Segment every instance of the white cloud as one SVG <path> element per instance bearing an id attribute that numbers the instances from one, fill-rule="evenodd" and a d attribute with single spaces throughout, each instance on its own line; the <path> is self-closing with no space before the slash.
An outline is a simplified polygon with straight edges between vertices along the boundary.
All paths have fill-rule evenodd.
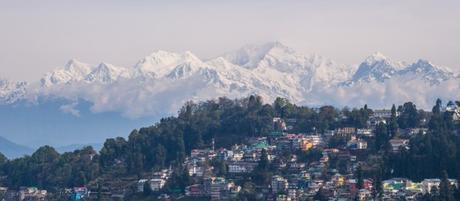
<path id="1" fill-rule="evenodd" d="M 77 107 L 78 103 L 77 102 L 73 102 L 75 103 L 72 103 L 60 106 L 60 108 L 59 108 L 62 112 L 73 115 L 73 116 L 80 117 L 80 111 L 74 107 Z"/>

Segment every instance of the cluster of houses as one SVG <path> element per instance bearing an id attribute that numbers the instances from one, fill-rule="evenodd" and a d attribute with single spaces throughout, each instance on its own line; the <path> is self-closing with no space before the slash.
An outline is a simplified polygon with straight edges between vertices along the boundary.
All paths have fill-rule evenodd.
<path id="1" fill-rule="evenodd" d="M 156 172 L 154 172 L 152 178 L 148 179 L 140 179 L 137 183 L 137 192 L 143 192 L 148 188 L 152 191 L 156 192 L 161 190 L 164 186 L 171 175 L 172 172 L 171 169 L 163 169 L 163 170 Z"/>
<path id="2" fill-rule="evenodd" d="M 270 184 L 266 186 L 256 186 L 258 193 L 267 200 L 294 201 L 312 199 L 319 193 L 333 200 L 368 200 L 374 197 L 376 188 L 372 179 L 364 178 L 359 185 L 356 171 L 361 162 L 360 157 L 367 151 L 369 139 L 374 138 L 375 125 L 381 122 L 386 123 L 391 116 L 391 111 L 387 110 L 375 111 L 368 123 L 368 127 L 359 129 L 351 127 L 345 127 L 327 131 L 321 135 L 316 133 L 302 134 L 295 134 L 286 132 L 289 128 L 289 123 L 284 122 L 281 118 L 275 118 L 273 122 L 276 131 L 271 133 L 266 137 L 248 138 L 244 144 L 234 145 L 229 149 L 221 148 L 197 149 L 192 151 L 183 164 L 194 183 L 186 187 L 184 196 L 195 197 L 206 197 L 212 200 L 227 200 L 238 195 L 242 188 L 242 179 L 248 177 L 257 167 L 262 154 L 262 150 L 266 151 L 268 159 L 277 170 L 277 174 L 271 176 Z M 382 196 L 384 200 L 391 200 L 400 199 L 413 200 L 426 193 L 431 193 L 433 188 L 439 188 L 440 179 L 426 179 L 418 183 L 405 179 L 394 178 L 383 182 L 383 192 Z M 398 152 L 404 149 L 409 149 L 410 136 L 421 134 L 426 134 L 427 130 L 423 128 L 411 128 L 397 131 L 401 134 L 389 141 L 393 152 Z M 304 162 L 299 160 L 295 154 L 286 159 L 282 154 L 286 152 L 307 151 L 316 148 L 323 151 L 317 161 Z M 327 141 L 334 136 L 348 136 L 346 146 L 328 148 Z M 226 171 L 224 175 L 217 176 L 218 170 L 209 163 L 216 160 L 225 163 Z M 343 171 L 339 171 L 335 168 L 331 168 L 331 160 L 347 161 Z M 450 180 L 453 185 L 457 186 L 457 180 Z M 148 182 L 141 179 L 139 182 Z M 162 190 L 157 188 L 152 189 Z"/>
<path id="3" fill-rule="evenodd" d="M 414 182 L 408 179 L 402 178 L 394 178 L 392 179 L 386 180 L 382 182 L 384 192 L 383 197 L 384 200 L 402 200 L 400 199 L 409 200 L 417 200 L 418 196 L 428 193 L 432 193 L 435 191 L 439 191 L 440 187 L 441 181 L 440 179 L 425 179 L 420 182 Z M 458 182 L 454 179 L 448 179 L 451 186 L 458 187 Z"/>
<path id="4" fill-rule="evenodd" d="M 326 131 L 321 134 L 314 132 L 305 134 L 287 132 L 292 129 L 291 123 L 296 123 L 295 119 L 285 120 L 278 118 L 273 119 L 274 132 L 269 133 L 266 137 L 255 137 L 247 138 L 244 144 L 238 144 L 228 148 L 214 148 L 214 141 L 211 148 L 192 150 L 190 155 L 185 160 L 182 165 L 190 177 L 192 184 L 182 189 L 176 189 L 177 192 L 185 192 L 182 196 L 199 199 L 228 200 L 234 198 L 244 191 L 244 183 L 258 167 L 262 154 L 266 153 L 272 167 L 276 169 L 270 177 L 269 184 L 261 186 L 254 186 L 257 196 L 262 197 L 266 200 L 281 201 L 313 200 L 319 194 L 331 200 L 370 200 L 375 196 L 376 190 L 375 182 L 369 178 L 358 178 L 356 171 L 363 164 L 370 143 L 375 137 L 375 127 L 380 123 L 387 123 L 391 117 L 391 110 L 375 110 L 369 119 L 366 128 L 343 127 Z M 102 195 L 107 194 L 108 200 L 122 200 L 130 190 L 134 193 L 143 193 L 148 190 L 162 195 L 157 198 L 166 200 L 170 199 L 169 195 L 162 194 L 164 188 L 172 174 L 171 168 L 144 175 L 141 180 L 137 177 L 129 178 L 113 178 L 101 179 L 98 184 L 102 183 Z M 426 179 L 419 182 L 415 182 L 404 178 L 393 178 L 381 182 L 383 191 L 381 196 L 383 200 L 416 200 L 420 196 L 439 189 L 440 179 Z M 17 191 L 13 191 L 6 188 L 0 187 L 0 198 L 7 200 L 45 200 L 48 191 L 33 188 L 22 188 Z M 409 143 L 412 136 L 427 133 L 427 128 L 420 128 L 400 129 L 396 138 L 390 139 L 391 150 L 396 153 L 406 149 L 410 149 Z M 91 200 L 101 195 L 101 186 L 89 185 L 85 187 L 77 187 L 65 190 L 64 194 L 69 195 L 70 200 Z M 319 150 L 314 161 L 305 161 L 298 153 L 306 153 L 310 150 Z M 337 136 L 346 138 L 346 143 L 336 147 L 329 147 L 329 140 Z M 452 186 L 458 186 L 457 180 L 450 179 Z M 215 161 L 221 162 L 223 168 L 216 166 Z M 457 108 L 451 109 L 456 115 Z"/>
<path id="5" fill-rule="evenodd" d="M 21 187 L 18 191 L 16 190 L 12 190 L 5 187 L 0 187 L 0 198 L 7 201 L 11 200 L 18 201 L 45 201 L 48 193 L 46 190 L 42 190 L 35 187 Z"/>

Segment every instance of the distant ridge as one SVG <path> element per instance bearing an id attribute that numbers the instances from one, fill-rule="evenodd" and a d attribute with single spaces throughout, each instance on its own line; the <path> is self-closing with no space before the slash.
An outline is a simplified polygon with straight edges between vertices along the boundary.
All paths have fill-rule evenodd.
<path id="1" fill-rule="evenodd" d="M 10 141 L 7 139 L 1 136 L 0 137 L 0 153 L 4 154 L 7 157 L 11 159 L 20 157 L 26 155 L 30 155 L 33 151 L 33 149 L 29 147 L 22 145 L 20 145 Z"/>

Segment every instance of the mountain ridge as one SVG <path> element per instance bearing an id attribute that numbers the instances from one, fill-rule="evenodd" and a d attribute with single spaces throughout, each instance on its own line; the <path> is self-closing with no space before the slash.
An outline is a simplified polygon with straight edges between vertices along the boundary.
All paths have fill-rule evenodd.
<path id="1" fill-rule="evenodd" d="M 10 84 L 0 83 L 0 101 L 7 105 L 19 100 L 29 100 L 37 97 L 64 98 L 71 100 L 82 99 L 93 103 L 93 112 L 120 111 L 124 116 L 136 118 L 141 116 L 171 114 L 178 110 L 178 107 L 188 100 L 203 100 L 223 96 L 235 98 L 257 93 L 269 102 L 278 96 L 288 98 L 297 103 L 306 104 L 313 103 L 343 105 L 350 105 L 348 101 L 353 101 L 351 105 L 355 106 L 358 96 L 348 95 L 359 93 L 364 94 L 358 102 L 371 99 L 371 105 L 384 106 L 390 103 L 392 97 L 396 93 L 407 98 L 429 103 L 433 97 L 424 98 L 418 94 L 428 95 L 423 91 L 428 87 L 430 91 L 446 85 L 452 89 L 459 80 L 457 74 L 447 68 L 437 66 L 426 60 L 419 60 L 413 63 L 394 62 L 381 53 L 377 52 L 369 56 L 358 66 L 338 64 L 331 60 L 317 55 L 307 55 L 301 54 L 277 41 L 258 45 L 247 45 L 235 51 L 223 54 L 207 60 L 202 60 L 190 52 L 177 53 L 159 50 L 141 59 L 131 67 L 120 67 L 103 62 L 97 65 L 91 65 L 72 59 L 62 68 L 57 69 L 44 75 L 39 84 Z M 414 86 L 409 86 L 408 83 L 416 83 L 427 87 L 416 90 L 414 94 L 420 97 L 412 96 Z M 457 98 L 447 94 L 439 94 L 443 98 Z M 131 109 L 129 105 L 137 105 L 143 109 Z M 401 89 L 395 89 L 398 84 Z M 376 94 L 372 95 L 371 88 Z M 397 96 L 394 101 L 398 101 Z"/>
<path id="2" fill-rule="evenodd" d="M 0 137 L 0 153 L 4 154 L 7 158 L 15 158 L 30 154 L 33 152 L 33 149 L 29 147 L 22 145 L 17 144 L 1 136 Z"/>

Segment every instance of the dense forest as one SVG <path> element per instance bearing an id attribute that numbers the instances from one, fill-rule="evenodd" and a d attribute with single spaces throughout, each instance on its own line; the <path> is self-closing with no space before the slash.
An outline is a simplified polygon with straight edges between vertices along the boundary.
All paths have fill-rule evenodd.
<path id="1" fill-rule="evenodd" d="M 340 109 L 329 106 L 314 108 L 296 105 L 283 98 L 278 98 L 271 104 L 264 104 L 259 96 L 251 96 L 243 99 L 235 99 L 221 98 L 198 103 L 188 102 L 182 107 L 177 116 L 164 118 L 152 126 L 132 131 L 127 139 L 120 137 L 106 140 L 102 149 L 98 152 L 89 147 L 71 152 L 60 154 L 51 146 L 43 146 L 30 156 L 9 160 L 0 153 L 0 175 L 5 175 L 0 184 L 13 187 L 26 186 L 34 186 L 50 190 L 66 187 L 81 186 L 105 174 L 116 173 L 122 175 L 140 175 L 144 172 L 180 165 L 192 149 L 209 147 L 213 138 L 217 147 L 227 147 L 239 143 L 244 143 L 245 138 L 255 136 L 267 136 L 273 129 L 273 117 L 280 117 L 287 120 L 294 119 L 289 132 L 298 133 L 322 133 L 328 130 L 349 126 L 359 128 L 363 128 L 373 111 L 365 105 L 361 108 L 344 108 Z M 427 178 L 441 178 L 446 173 L 451 178 L 460 178 L 460 139 L 457 126 L 452 119 L 452 114 L 443 110 L 442 102 L 438 100 L 430 113 L 419 109 L 413 103 L 409 102 L 397 107 L 393 106 L 391 120 L 385 124 L 377 124 L 375 140 L 370 144 L 372 166 L 363 167 L 363 175 L 380 181 L 392 177 L 405 177 L 416 180 Z M 398 128 L 413 128 L 415 127 L 428 127 L 427 135 L 419 134 L 410 139 L 410 149 L 396 154 L 390 151 L 388 140 L 399 137 Z M 331 139 L 333 145 L 342 143 L 340 139 Z M 181 180 L 181 174 L 176 174 L 177 180 Z M 257 168 L 266 169 L 263 165 Z"/>

